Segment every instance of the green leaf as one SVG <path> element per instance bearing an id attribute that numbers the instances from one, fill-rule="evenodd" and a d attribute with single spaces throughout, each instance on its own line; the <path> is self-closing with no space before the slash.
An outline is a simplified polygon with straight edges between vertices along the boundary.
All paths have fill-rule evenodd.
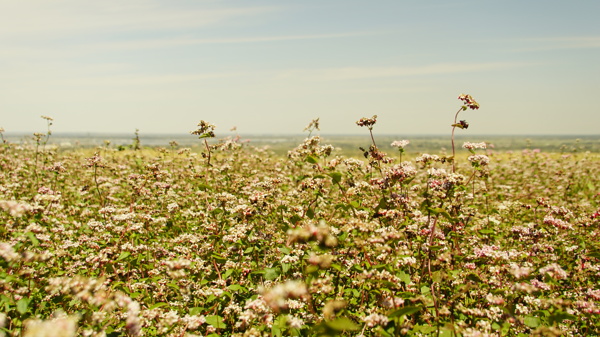
<path id="1" fill-rule="evenodd" d="M 340 183 L 342 178 L 342 174 L 339 172 L 333 172 L 329 173 L 329 175 L 332 179 L 333 183 L 338 184 Z"/>
<path id="2" fill-rule="evenodd" d="M 205 308 L 198 307 L 194 307 L 190 309 L 189 314 L 190 315 L 192 316 L 200 314 L 204 309 Z"/>
<path id="3" fill-rule="evenodd" d="M 20 314 L 24 314 L 28 311 L 30 299 L 26 298 L 20 298 L 22 299 L 18 300 L 16 304 L 17 310 Z"/>
<path id="4" fill-rule="evenodd" d="M 564 312 L 560 312 L 550 316 L 549 319 L 550 324 L 558 323 L 556 324 L 558 324 L 565 320 L 572 320 L 574 321 L 578 318 L 575 316 Z"/>
<path id="5" fill-rule="evenodd" d="M 314 164 L 318 163 L 318 159 L 313 156 L 310 156 L 310 155 L 306 157 L 305 161 L 309 163 Z"/>
<path id="6" fill-rule="evenodd" d="M 228 277 L 232 275 L 231 274 L 236 270 L 232 269 L 228 269 L 223 275 L 222 278 L 225 279 L 230 278 Z"/>
<path id="7" fill-rule="evenodd" d="M 592 257 L 600 259 L 600 251 L 594 251 L 596 252 L 592 252 L 588 254 L 586 254 L 590 257 Z"/>
<path id="8" fill-rule="evenodd" d="M 237 284 L 233 284 L 229 286 L 229 288 L 230 290 L 235 292 L 236 291 L 244 291 L 244 293 L 247 289 L 241 285 Z"/>
<path id="9" fill-rule="evenodd" d="M 467 275 L 466 279 L 469 280 L 479 283 L 482 283 L 483 281 L 477 274 L 471 273 Z"/>
<path id="10" fill-rule="evenodd" d="M 39 241 L 36 237 L 34 233 L 30 232 L 27 232 L 25 235 L 28 237 L 31 242 L 32 242 L 33 246 L 39 246 Z"/>
<path id="11" fill-rule="evenodd" d="M 325 325 L 330 328 L 337 331 L 355 331 L 359 329 L 360 328 L 358 325 L 348 318 L 344 317 L 341 317 L 334 320 L 325 322 Z"/>
<path id="12" fill-rule="evenodd" d="M 533 328 L 538 327 L 541 323 L 541 322 L 540 318 L 531 316 L 526 316 L 524 319 L 524 324 L 528 326 Z"/>
<path id="13" fill-rule="evenodd" d="M 214 327 L 218 329 L 222 329 L 226 327 L 224 320 L 221 316 L 215 315 L 205 316 L 206 323 L 207 323 Z"/>
<path id="14" fill-rule="evenodd" d="M 279 268 L 265 268 L 265 272 L 264 276 L 265 280 L 273 280 L 279 277 L 280 273 L 280 272 Z"/>
<path id="15" fill-rule="evenodd" d="M 422 307 L 418 306 L 407 306 L 409 307 L 404 307 L 400 309 L 395 311 L 389 315 L 389 318 L 401 317 L 402 316 L 414 314 L 422 309 Z"/>
<path id="16" fill-rule="evenodd" d="M 401 270 L 397 273 L 398 278 L 404 283 L 408 285 L 412 283 L 412 281 L 410 275 Z"/>
<path id="17" fill-rule="evenodd" d="M 148 308 L 148 310 L 150 310 L 154 309 L 168 305 L 167 303 L 163 302 L 158 302 L 160 303 L 156 303 Z"/>
<path id="18" fill-rule="evenodd" d="M 116 261 L 120 261 L 130 256 L 131 254 L 131 252 L 127 251 L 123 251 L 125 252 L 122 252 L 116 260 Z"/>

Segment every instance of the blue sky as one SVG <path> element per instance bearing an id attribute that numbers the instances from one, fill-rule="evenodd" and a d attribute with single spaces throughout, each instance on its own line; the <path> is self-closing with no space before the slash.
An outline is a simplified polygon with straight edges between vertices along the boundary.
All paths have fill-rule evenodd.
<path id="1" fill-rule="evenodd" d="M 239 133 L 299 134 L 312 119 L 320 117 L 322 134 L 363 133 L 354 123 L 361 117 L 379 116 L 375 133 L 401 135 L 448 133 L 462 93 L 471 94 L 481 105 L 481 110 L 461 112 L 460 119 L 466 119 L 472 127 L 462 133 L 511 135 L 562 134 L 600 134 L 600 1 L 512 1 L 387 1 L 317 0 L 293 1 L 202 1 L 158 0 L 98 1 L 64 0 L 24 1 L 0 0 L 0 126 L 8 132 L 44 131 L 45 123 L 41 115 L 54 117 L 54 132 L 132 132 L 137 128 L 143 133 L 189 133 L 202 118 L 216 125 L 217 136 L 236 126 Z"/>

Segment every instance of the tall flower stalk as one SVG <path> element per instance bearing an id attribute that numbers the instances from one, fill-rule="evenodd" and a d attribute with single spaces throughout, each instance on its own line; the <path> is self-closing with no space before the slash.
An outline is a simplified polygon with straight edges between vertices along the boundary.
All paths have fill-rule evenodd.
<path id="1" fill-rule="evenodd" d="M 191 134 L 199 136 L 199 139 L 203 139 L 207 151 L 206 155 L 202 154 L 207 158 L 207 166 L 211 166 L 211 148 L 208 143 L 207 138 L 214 138 L 215 136 L 214 130 L 215 126 L 203 120 L 198 123 L 198 129 L 191 132 Z"/>
<path id="2" fill-rule="evenodd" d="M 480 105 L 473 99 L 471 95 L 462 94 L 458 96 L 459 100 L 463 101 L 464 104 L 460 107 L 456 113 L 454 119 L 454 123 L 450 126 L 452 126 L 452 133 L 451 137 L 452 147 L 452 172 L 454 173 L 456 169 L 455 145 L 454 138 L 454 134 L 457 127 L 461 129 L 466 129 L 470 126 L 466 120 L 461 120 L 457 122 L 458 118 L 458 114 L 462 111 L 469 109 L 475 110 L 479 109 Z"/>

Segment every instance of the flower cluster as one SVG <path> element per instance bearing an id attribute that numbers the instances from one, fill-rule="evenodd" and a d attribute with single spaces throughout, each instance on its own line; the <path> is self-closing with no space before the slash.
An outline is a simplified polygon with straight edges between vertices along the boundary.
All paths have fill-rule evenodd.
<path id="1" fill-rule="evenodd" d="M 377 119 L 377 115 L 374 115 L 374 116 L 370 118 L 366 118 L 364 117 L 357 121 L 356 124 L 361 127 L 367 126 L 365 127 L 372 128 L 376 123 Z"/>
<path id="2" fill-rule="evenodd" d="M 471 95 L 466 94 L 462 94 L 458 96 L 458 99 L 463 101 L 465 106 L 465 111 L 467 107 L 473 110 L 479 109 L 480 107 L 479 103 L 476 102 Z"/>

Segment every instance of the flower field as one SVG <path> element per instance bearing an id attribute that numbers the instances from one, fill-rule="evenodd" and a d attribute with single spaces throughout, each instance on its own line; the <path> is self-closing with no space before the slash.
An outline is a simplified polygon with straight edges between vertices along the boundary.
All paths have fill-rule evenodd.
<path id="1" fill-rule="evenodd" d="M 95 149 L 63 150 L 45 145 L 50 133 L 38 135 L 33 146 L 4 143 L 0 149 L 0 336 L 545 336 L 600 335 L 600 156 L 596 153 L 495 152 L 487 143 L 466 143 L 450 157 L 441 154 L 411 153 L 409 141 L 394 141 L 395 152 L 380 152 L 372 131 L 377 116 L 356 123 L 372 132 L 364 137 L 369 144 L 354 157 L 336 156 L 336 149 L 312 134 L 319 122 L 310 123 L 308 138 L 283 157 L 262 148 L 255 148 L 234 138 L 208 142 L 215 127 L 205 122 L 193 134 L 201 137 L 202 151 L 197 153 L 173 143 L 168 147 L 116 149 L 107 145 Z M 453 129 L 465 127 L 455 119 Z"/>

